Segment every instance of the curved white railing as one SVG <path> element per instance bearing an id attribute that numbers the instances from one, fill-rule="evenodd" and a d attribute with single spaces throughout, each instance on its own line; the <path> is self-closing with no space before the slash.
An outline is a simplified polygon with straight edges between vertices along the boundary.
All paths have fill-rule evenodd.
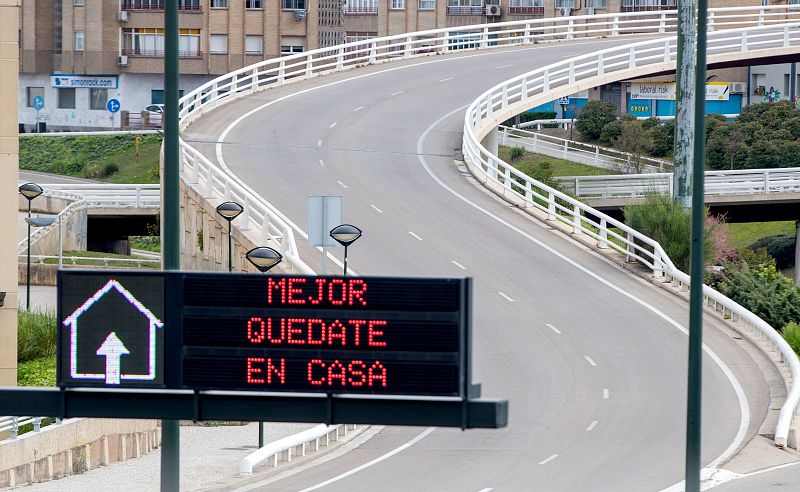
<path id="1" fill-rule="evenodd" d="M 578 199 L 619 199 L 640 198 L 649 192 L 672 194 L 672 173 L 652 173 L 647 174 L 612 175 L 600 176 L 568 176 L 556 178 L 561 181 L 565 189 Z M 725 171 L 705 171 L 705 192 L 706 196 L 771 194 L 786 193 L 800 193 L 800 168 L 778 168 Z"/>
<path id="2" fill-rule="evenodd" d="M 521 75 L 496 85 L 479 96 L 468 108 L 465 115 L 462 148 L 464 158 L 471 172 L 489 188 L 523 207 L 536 209 L 547 214 L 547 219 L 563 221 L 577 234 L 584 234 L 596 240 L 598 248 L 611 248 L 625 255 L 628 260 L 635 260 L 649 267 L 655 276 L 665 277 L 682 287 L 690 284 L 690 277 L 676 268 L 659 243 L 614 219 L 557 190 L 543 184 L 518 171 L 488 151 L 481 143 L 482 138 L 495 130 L 500 123 L 513 115 L 564 94 L 574 93 L 579 85 L 596 86 L 598 81 L 611 72 L 628 73 L 647 66 L 674 67 L 675 39 L 646 41 L 608 49 L 556 63 Z M 775 433 L 775 443 L 780 446 L 786 446 L 793 417 L 800 399 L 800 363 L 797 356 L 780 334 L 764 321 L 722 294 L 704 285 L 703 292 L 707 304 L 743 323 L 745 334 L 751 330 L 778 352 L 791 373 L 791 389 L 781 410 Z M 792 23 L 781 25 L 729 30 L 709 34 L 708 53 L 710 62 L 721 55 L 800 46 L 800 24 Z"/>
<path id="3" fill-rule="evenodd" d="M 609 37 L 668 33 L 675 31 L 677 11 L 635 12 L 533 19 L 431 30 L 369 39 L 262 61 L 216 78 L 198 87 L 180 99 L 180 129 L 185 129 L 192 121 L 210 110 L 254 92 L 330 73 L 372 64 L 447 53 L 467 49 L 477 49 L 581 38 Z M 283 256 L 300 271 L 311 273 L 310 269 L 298 255 L 292 228 L 281 212 L 230 173 L 217 167 L 188 143 L 181 141 L 181 168 L 185 182 L 203 189 L 206 197 L 236 195 L 247 204 L 244 212 L 255 217 L 242 223 L 255 230 L 262 240 L 279 240 Z M 757 25 L 762 26 L 800 19 L 800 5 L 762 6 L 709 9 L 709 31 Z M 611 68 L 617 63 L 613 58 L 605 62 Z M 580 71 L 580 65 L 572 68 Z"/>

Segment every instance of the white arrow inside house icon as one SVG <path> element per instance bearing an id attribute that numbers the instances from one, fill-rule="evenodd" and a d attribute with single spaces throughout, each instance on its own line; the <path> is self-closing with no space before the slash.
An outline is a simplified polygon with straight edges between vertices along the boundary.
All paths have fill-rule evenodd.
<path id="1" fill-rule="evenodd" d="M 98 349 L 96 353 L 97 355 L 106 357 L 106 361 L 105 378 L 106 384 L 113 385 L 120 385 L 120 362 L 121 356 L 130 354 L 129 350 L 124 345 L 115 332 L 111 332 Z"/>

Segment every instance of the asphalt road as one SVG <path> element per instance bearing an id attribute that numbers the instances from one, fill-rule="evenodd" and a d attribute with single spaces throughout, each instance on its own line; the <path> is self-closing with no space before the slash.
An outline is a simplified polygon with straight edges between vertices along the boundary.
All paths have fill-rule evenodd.
<path id="1" fill-rule="evenodd" d="M 683 478 L 687 339 L 678 326 L 688 324 L 688 304 L 628 273 L 485 191 L 453 162 L 459 155 L 464 109 L 479 93 L 496 83 L 533 68 L 621 42 L 604 40 L 481 52 L 381 65 L 324 77 L 256 94 L 222 107 L 191 126 L 184 136 L 213 159 L 216 139 L 236 117 L 259 106 L 268 105 L 235 125 L 221 146 L 226 165 L 304 230 L 308 195 L 331 194 L 344 196 L 343 220 L 363 228 L 364 236 L 350 248 L 350 266 L 360 274 L 473 276 L 474 280 L 474 379 L 483 383 L 483 396 L 510 400 L 510 424 L 502 430 L 384 428 L 348 453 L 293 474 L 254 483 L 255 490 L 449 490 L 624 491 L 661 490 Z M 711 317 L 706 318 L 705 342 L 725 363 L 725 370 L 707 354 L 704 358 L 704 423 L 703 458 L 705 465 L 754 436 L 769 404 L 766 379 L 733 335 Z M 313 267 L 319 267 L 318 253 L 300 245 Z M 743 387 L 746 398 L 738 398 L 733 384 Z M 316 87 L 292 97 L 282 97 Z"/>

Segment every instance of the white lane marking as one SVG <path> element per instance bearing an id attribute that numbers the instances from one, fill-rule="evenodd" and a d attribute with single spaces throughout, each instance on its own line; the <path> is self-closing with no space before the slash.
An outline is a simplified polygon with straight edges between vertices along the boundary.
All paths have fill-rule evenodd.
<path id="1" fill-rule="evenodd" d="M 391 95 L 389 96 L 394 96 L 402 94 L 406 91 L 402 90 L 401 91 L 389 94 Z"/>
<path id="2" fill-rule="evenodd" d="M 450 77 L 446 78 L 438 80 L 439 83 L 444 82 L 449 81 L 454 79 L 454 77 Z"/>
<path id="3" fill-rule="evenodd" d="M 490 492 L 494 489 L 492 488 L 486 488 L 479 491 L 480 492 Z"/>
<path id="4" fill-rule="evenodd" d="M 415 238 L 420 241 L 422 241 L 422 238 L 413 232 L 411 231 L 409 231 L 409 234 Z"/>
<path id="5" fill-rule="evenodd" d="M 309 492 L 324 487 L 356 473 L 382 461 L 402 451 L 415 444 L 426 437 L 436 429 L 435 427 L 430 427 L 406 443 L 399 447 L 379 457 L 339 475 L 316 485 L 302 490 L 301 492 Z"/>
<path id="6" fill-rule="evenodd" d="M 463 202 L 524 237 L 545 250 L 615 291 L 649 310 L 675 328 L 688 336 L 688 330 L 683 326 L 655 307 L 597 274 L 537 239 L 530 234 L 517 227 L 462 195 L 441 180 L 432 170 L 428 164 L 422 148 L 425 140 L 435 127 L 454 114 L 465 109 L 469 105 L 464 105 L 453 110 L 439 118 L 424 130 L 417 143 L 417 158 L 425 170 L 438 185 Z M 703 344 L 703 350 L 723 372 L 731 385 L 738 399 L 740 410 L 740 419 L 739 428 L 734 439 L 725 451 L 706 467 L 713 468 L 726 461 L 741 445 L 745 438 L 750 419 L 750 408 L 743 387 L 731 370 L 708 345 Z M 221 149 L 219 143 L 216 148 Z"/>
<path id="7" fill-rule="evenodd" d="M 594 420 L 589 424 L 585 430 L 588 431 L 592 431 L 598 423 L 598 421 Z"/>
<path id="8" fill-rule="evenodd" d="M 592 366 L 597 366 L 596 362 L 590 357 L 591 356 L 586 355 L 584 357 L 588 363 Z"/>
<path id="9" fill-rule="evenodd" d="M 317 145 L 319 147 L 323 146 L 322 145 L 322 140 L 320 140 L 322 139 L 318 140 Z"/>
<path id="10" fill-rule="evenodd" d="M 379 213 L 383 213 L 384 212 L 373 204 L 372 204 L 369 206 Z"/>
<path id="11" fill-rule="evenodd" d="M 603 390 L 603 398 L 605 399 L 609 399 L 609 389 L 605 388 Z"/>
<path id="12" fill-rule="evenodd" d="M 498 294 L 502 297 L 509 301 L 510 302 L 514 302 L 514 299 L 510 298 L 509 296 L 502 292 L 498 291 Z"/>
<path id="13" fill-rule="evenodd" d="M 337 180 L 337 183 L 342 187 L 346 189 L 349 187 L 342 182 L 343 181 Z"/>
<path id="14" fill-rule="evenodd" d="M 563 333 L 561 331 L 551 324 L 546 324 L 546 326 L 553 330 L 555 333 L 559 334 Z"/>
<path id="15" fill-rule="evenodd" d="M 558 454 L 554 454 L 538 463 L 539 465 L 543 465 L 553 460 L 559 456 Z"/>
<path id="16" fill-rule="evenodd" d="M 466 267 L 465 267 L 459 263 L 454 260 L 451 260 L 451 264 L 452 263 L 456 266 L 463 270 L 466 270 Z"/>
<path id="17" fill-rule="evenodd" d="M 355 112 L 356 112 L 360 111 L 360 110 L 365 108 L 365 106 L 360 106 L 356 108 L 352 111 Z"/>
<path id="18" fill-rule="evenodd" d="M 508 65 L 504 65 L 496 67 L 494 68 L 498 69 L 501 69 L 511 67 L 515 65 L 513 64 L 506 64 Z"/>
<path id="19" fill-rule="evenodd" d="M 324 161 L 320 159 L 319 162 L 319 164 L 323 167 L 325 167 L 325 165 Z"/>
<path id="20" fill-rule="evenodd" d="M 331 129 L 335 127 L 336 126 L 338 122 L 334 122 L 330 125 L 329 129 L 330 127 Z"/>

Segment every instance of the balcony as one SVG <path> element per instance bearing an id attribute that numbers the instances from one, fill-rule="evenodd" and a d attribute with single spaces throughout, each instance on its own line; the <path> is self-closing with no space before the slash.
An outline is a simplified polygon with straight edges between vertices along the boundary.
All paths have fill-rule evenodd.
<path id="1" fill-rule="evenodd" d="M 532 7 L 528 6 L 524 7 L 516 6 L 510 6 L 509 9 L 509 15 L 535 15 L 544 16 L 544 7 Z"/>
<path id="2" fill-rule="evenodd" d="M 363 6 L 357 5 L 344 5 L 344 14 L 349 15 L 378 15 L 378 5 L 367 5 Z"/>
<path id="3" fill-rule="evenodd" d="M 485 6 L 447 6 L 447 15 L 458 16 L 469 16 L 484 15 L 485 11 Z"/>
<path id="4" fill-rule="evenodd" d="M 122 48 L 122 55 L 136 57 L 164 57 L 164 50 L 148 49 L 144 49 Z M 179 51 L 179 58 L 194 59 L 203 58 L 203 52 L 199 51 Z"/>
<path id="5" fill-rule="evenodd" d="M 122 3 L 121 9 L 125 11 L 163 11 L 165 7 L 165 0 L 154 0 L 150 1 L 146 0 L 124 0 Z M 180 1 L 178 5 L 179 11 L 188 12 L 201 12 L 201 7 L 199 2 L 184 2 Z"/>
<path id="6" fill-rule="evenodd" d="M 676 9 L 676 0 L 623 0 L 621 10 L 623 12 L 636 12 L 647 11 L 670 10 Z"/>

